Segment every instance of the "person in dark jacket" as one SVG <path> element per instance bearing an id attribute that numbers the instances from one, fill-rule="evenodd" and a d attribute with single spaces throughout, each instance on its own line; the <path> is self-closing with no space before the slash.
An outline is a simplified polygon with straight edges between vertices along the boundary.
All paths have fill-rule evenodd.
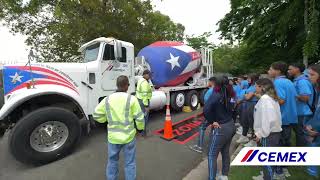
<path id="1" fill-rule="evenodd" d="M 232 112 L 233 108 L 231 100 L 234 96 L 233 86 L 229 85 L 227 77 L 216 77 L 216 83 L 215 92 L 208 100 L 204 107 L 204 115 L 206 119 L 211 125 L 214 129 L 211 140 L 211 143 L 209 147 L 208 159 L 209 175 L 209 180 L 215 180 L 217 172 L 217 158 L 220 151 L 222 155 L 222 174 L 219 178 L 223 180 L 227 180 L 230 167 L 230 161 L 229 150 L 232 138 L 234 136 L 236 128 L 232 119 Z"/>

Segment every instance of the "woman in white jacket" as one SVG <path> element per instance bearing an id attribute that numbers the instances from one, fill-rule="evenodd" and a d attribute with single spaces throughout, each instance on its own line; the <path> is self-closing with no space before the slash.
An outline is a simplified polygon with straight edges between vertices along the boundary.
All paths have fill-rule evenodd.
<path id="1" fill-rule="evenodd" d="M 282 123 L 281 118 L 280 106 L 278 102 L 278 97 L 272 81 L 268 79 L 264 78 L 257 81 L 256 84 L 256 93 L 260 95 L 261 97 L 255 107 L 254 116 L 254 130 L 256 137 L 256 142 L 261 144 L 264 147 L 275 147 L 279 145 L 280 137 L 281 136 L 280 132 L 282 131 L 281 127 Z M 266 166 L 264 169 L 264 180 L 272 180 L 274 176 L 278 176 L 277 172 L 277 168 L 275 167 Z"/>

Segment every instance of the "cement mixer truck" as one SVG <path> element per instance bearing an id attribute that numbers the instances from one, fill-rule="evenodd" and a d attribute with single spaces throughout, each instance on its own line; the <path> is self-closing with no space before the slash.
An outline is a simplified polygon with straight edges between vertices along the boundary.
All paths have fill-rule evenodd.
<path id="1" fill-rule="evenodd" d="M 35 63 L 4 65 L 0 68 L 0 138 L 7 132 L 9 136 L 9 149 L 16 159 L 24 163 L 33 164 L 41 164 L 54 161 L 70 153 L 74 149 L 82 134 L 89 132 L 94 123 L 92 115 L 97 104 L 104 98 L 116 90 L 116 80 L 119 75 L 127 75 L 131 84 L 128 92 L 134 94 L 135 90 L 135 84 L 141 76 L 144 69 L 149 69 L 152 73 L 152 84 L 154 89 L 150 103 L 150 108 L 154 110 L 162 109 L 168 102 L 175 111 L 180 111 L 184 106 L 188 106 L 194 111 L 203 100 L 203 96 L 207 89 L 207 82 L 212 73 L 212 52 L 208 49 L 202 49 L 200 53 L 180 42 L 156 42 L 142 49 L 135 58 L 133 44 L 112 38 L 101 37 L 93 40 L 81 46 L 79 50 L 82 54 L 83 62 L 79 63 Z"/>

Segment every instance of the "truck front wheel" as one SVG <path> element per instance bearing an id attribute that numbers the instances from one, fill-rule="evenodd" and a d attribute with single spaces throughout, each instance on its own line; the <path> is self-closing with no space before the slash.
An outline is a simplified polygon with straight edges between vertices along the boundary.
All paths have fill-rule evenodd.
<path id="1" fill-rule="evenodd" d="M 79 119 L 75 114 L 65 109 L 56 107 L 46 107 L 33 111 L 21 119 L 12 130 L 9 141 L 10 151 L 16 159 L 24 163 L 33 164 L 42 164 L 54 161 L 70 153 L 77 143 L 81 135 L 81 128 Z"/>

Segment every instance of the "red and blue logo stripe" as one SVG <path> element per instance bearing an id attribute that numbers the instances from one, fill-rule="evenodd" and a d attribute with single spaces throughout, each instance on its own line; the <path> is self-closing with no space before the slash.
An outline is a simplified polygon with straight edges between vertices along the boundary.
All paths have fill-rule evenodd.
<path id="1" fill-rule="evenodd" d="M 242 162 L 251 162 L 257 154 L 258 154 L 259 150 L 251 150 L 253 149 L 249 150 L 241 161 Z"/>

